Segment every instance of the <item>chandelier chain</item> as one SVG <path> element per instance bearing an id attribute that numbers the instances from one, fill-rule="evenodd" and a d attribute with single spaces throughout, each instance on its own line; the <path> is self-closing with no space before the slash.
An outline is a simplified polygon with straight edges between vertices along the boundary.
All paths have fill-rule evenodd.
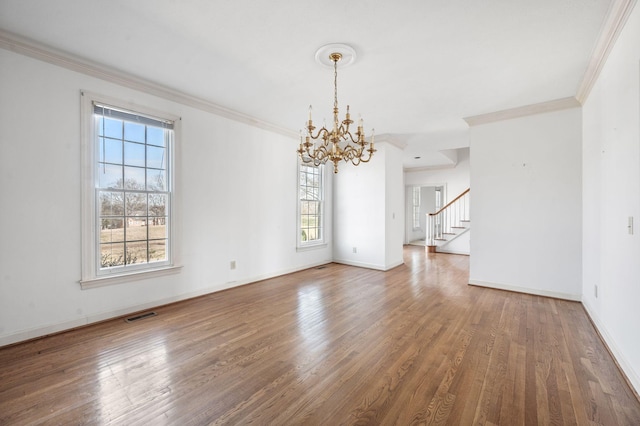
<path id="1" fill-rule="evenodd" d="M 334 59 L 334 110 L 337 110 L 338 106 L 337 87 L 337 63 L 339 59 Z"/>

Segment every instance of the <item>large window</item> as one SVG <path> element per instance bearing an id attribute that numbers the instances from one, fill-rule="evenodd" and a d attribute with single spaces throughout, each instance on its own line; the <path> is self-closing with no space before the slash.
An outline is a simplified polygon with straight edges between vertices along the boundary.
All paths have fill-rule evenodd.
<path id="1" fill-rule="evenodd" d="M 172 163 L 174 136 L 174 120 L 97 101 L 90 100 L 90 117 L 85 117 L 89 131 L 85 132 L 85 161 L 91 162 L 90 171 L 86 172 L 85 181 L 92 182 L 92 188 L 85 187 L 83 241 L 83 281 L 164 268 L 172 265 L 172 204 L 173 194 Z"/>
<path id="2" fill-rule="evenodd" d="M 300 164 L 299 171 L 299 245 L 304 246 L 316 245 L 324 242 L 324 216 L 323 212 L 324 206 L 323 171 L 323 166 L 317 166 Z"/>
<path id="3" fill-rule="evenodd" d="M 420 228 L 420 221 L 421 217 L 420 213 L 421 203 L 421 188 L 415 185 L 412 192 L 413 198 L 412 202 L 413 212 L 413 228 L 415 229 Z"/>

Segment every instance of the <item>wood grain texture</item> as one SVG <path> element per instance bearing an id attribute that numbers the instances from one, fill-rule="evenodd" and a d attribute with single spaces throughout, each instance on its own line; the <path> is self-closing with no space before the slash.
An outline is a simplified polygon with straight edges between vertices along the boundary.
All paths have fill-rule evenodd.
<path id="1" fill-rule="evenodd" d="M 332 264 L 158 308 L 158 315 L 131 324 L 119 319 L 0 349 L 0 424 L 117 424 L 140 425 L 172 424 L 343 425 L 533 425 L 640 425 L 640 405 L 592 326 L 580 303 L 468 286 L 468 256 L 425 253 L 424 247 L 405 247 L 405 264 L 386 273 L 342 265 Z"/>

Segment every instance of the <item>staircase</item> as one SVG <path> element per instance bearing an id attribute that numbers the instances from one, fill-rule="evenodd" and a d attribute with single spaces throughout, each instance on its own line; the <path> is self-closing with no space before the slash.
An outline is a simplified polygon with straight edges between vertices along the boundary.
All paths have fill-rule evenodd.
<path id="1" fill-rule="evenodd" d="M 427 228 L 426 243 L 429 252 L 444 251 L 446 246 L 456 239 L 470 230 L 469 199 L 470 201 L 470 188 L 468 188 L 450 202 L 435 213 L 429 213 L 427 219 Z"/>

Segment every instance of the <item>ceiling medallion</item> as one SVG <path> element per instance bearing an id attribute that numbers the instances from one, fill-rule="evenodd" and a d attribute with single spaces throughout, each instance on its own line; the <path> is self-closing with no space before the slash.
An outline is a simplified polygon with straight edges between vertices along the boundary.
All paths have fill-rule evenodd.
<path id="1" fill-rule="evenodd" d="M 342 62 L 341 67 L 349 65 L 355 61 L 356 55 L 355 51 L 352 47 L 342 44 L 332 44 L 321 47 L 316 53 L 316 61 L 323 65 L 332 66 L 334 70 L 334 94 L 333 125 L 331 131 L 323 125 L 314 136 L 315 127 L 312 120 L 312 107 L 309 106 L 308 120 L 306 124 L 306 137 L 301 130 L 299 149 L 297 151 L 303 163 L 324 164 L 328 161 L 334 162 L 334 173 L 338 173 L 338 162 L 342 160 L 351 163 L 356 166 L 363 162 L 368 162 L 375 151 L 374 146 L 373 129 L 370 142 L 365 141 L 362 118 L 359 119 L 355 135 L 350 132 L 350 125 L 354 123 L 350 116 L 349 104 L 347 106 L 345 119 L 340 122 L 339 117 L 337 90 L 337 73 L 338 63 Z M 312 138 L 317 142 L 311 142 Z"/>

